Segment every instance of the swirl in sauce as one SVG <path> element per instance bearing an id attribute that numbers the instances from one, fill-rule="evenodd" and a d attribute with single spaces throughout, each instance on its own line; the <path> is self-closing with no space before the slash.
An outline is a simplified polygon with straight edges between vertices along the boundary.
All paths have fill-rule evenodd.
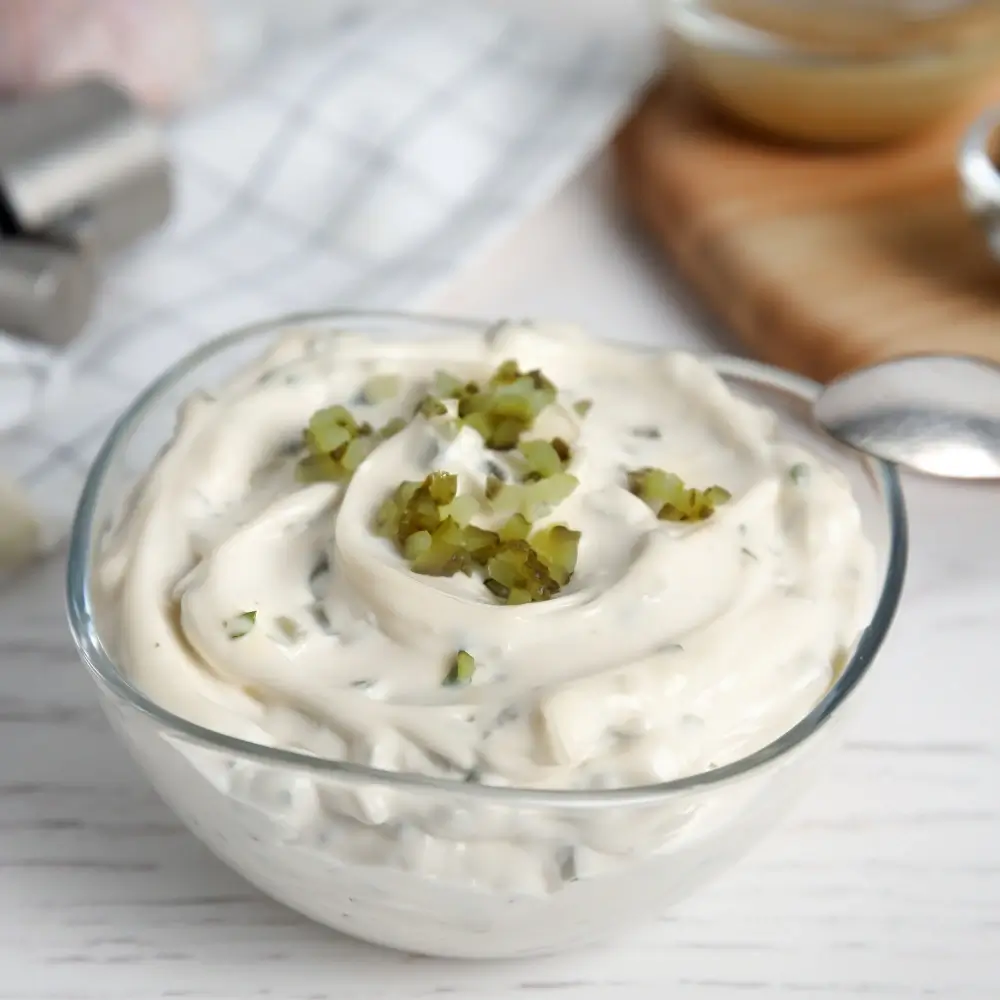
<path id="1" fill-rule="evenodd" d="M 193 397 L 182 407 L 174 439 L 149 473 L 102 554 L 96 586 L 114 620 L 109 649 L 147 696 L 181 716 L 229 735 L 386 769 L 524 787 L 575 788 L 628 786 L 670 780 L 740 758 L 778 737 L 811 709 L 828 688 L 837 652 L 852 645 L 871 612 L 875 559 L 847 480 L 808 453 L 777 438 L 775 415 L 735 396 L 709 367 L 688 354 L 639 352 L 590 339 L 572 329 L 508 326 L 482 338 L 452 336 L 417 342 L 288 333 L 267 356 L 213 393 Z M 541 523 L 565 522 L 581 533 L 578 566 L 568 586 L 551 601 L 503 606 L 473 576 L 420 577 L 372 526 L 374 511 L 401 479 L 421 480 L 434 469 L 456 473 L 462 493 L 482 494 L 487 474 L 510 471 L 506 453 L 491 452 L 471 427 L 451 437 L 420 416 L 377 447 L 347 484 L 297 482 L 295 447 L 313 411 L 338 403 L 375 426 L 412 413 L 438 368 L 480 379 L 509 357 L 544 372 L 560 388 L 559 400 L 539 415 L 533 434 L 570 441 L 579 488 Z M 626 469 L 664 467 L 696 485 L 721 484 L 733 497 L 702 524 L 665 523 L 626 488 Z M 467 686 L 441 683 L 458 648 L 473 654 L 477 669 Z M 359 395 L 366 381 L 383 373 L 401 378 L 393 398 L 370 404 Z M 235 639 L 232 623 L 251 610 L 253 624 Z M 592 400 L 584 417 L 571 404 Z"/>

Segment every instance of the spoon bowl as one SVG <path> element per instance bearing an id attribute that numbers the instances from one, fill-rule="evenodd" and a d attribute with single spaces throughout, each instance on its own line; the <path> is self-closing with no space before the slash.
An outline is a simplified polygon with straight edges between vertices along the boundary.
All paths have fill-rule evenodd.
<path id="1" fill-rule="evenodd" d="M 1000 479 L 1000 366 L 979 358 L 951 355 L 914 355 L 886 361 L 848 373 L 829 384 L 814 404 L 813 413 L 819 424 L 835 438 L 867 454 L 935 476 L 959 479 Z"/>

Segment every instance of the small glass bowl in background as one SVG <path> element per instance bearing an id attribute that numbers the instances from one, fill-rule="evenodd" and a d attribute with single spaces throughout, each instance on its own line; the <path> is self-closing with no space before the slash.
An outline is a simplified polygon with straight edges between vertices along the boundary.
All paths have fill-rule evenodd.
<path id="1" fill-rule="evenodd" d="M 670 66 L 727 112 L 748 123 L 784 138 L 822 144 L 859 144 L 897 139 L 931 124 L 967 100 L 991 73 L 1000 72 L 1000 0 L 654 0 L 656 15 L 666 33 Z"/>
<path id="2" fill-rule="evenodd" d="M 447 332 L 483 336 L 484 323 L 390 314 L 328 314 L 275 320 L 223 337 L 197 351 L 162 376 L 120 419 L 92 466 L 78 509 L 69 558 L 68 595 L 71 629 L 111 723 L 152 784 L 183 820 L 219 857 L 270 896 L 346 934 L 409 952 L 467 958 L 522 957 L 589 945 L 664 911 L 745 853 L 781 816 L 790 802 L 815 780 L 817 766 L 845 715 L 849 697 L 872 663 L 897 608 L 906 562 L 906 517 L 897 474 L 891 467 L 838 446 L 815 429 L 809 417 L 816 384 L 765 365 L 724 356 L 709 361 L 735 391 L 777 411 L 783 431 L 841 469 L 852 483 L 865 526 L 879 553 L 881 587 L 876 608 L 848 663 L 819 704 L 780 739 L 737 762 L 665 784 L 624 789 L 567 791 L 498 787 L 384 771 L 230 738 L 174 715 L 146 698 L 115 661 L 113 633 L 90 585 L 102 539 L 128 502 L 131 492 L 174 432 L 177 408 L 193 391 L 210 389 L 259 356 L 281 330 L 295 329 L 333 336 L 343 331 L 411 340 Z"/>

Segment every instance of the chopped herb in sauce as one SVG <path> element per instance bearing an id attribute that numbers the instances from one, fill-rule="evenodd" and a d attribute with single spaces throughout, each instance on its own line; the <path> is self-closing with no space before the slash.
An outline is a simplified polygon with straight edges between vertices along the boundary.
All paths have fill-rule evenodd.
<path id="1" fill-rule="evenodd" d="M 227 633 L 230 639 L 238 639 L 243 637 L 249 633 L 254 626 L 257 616 L 257 610 L 253 610 L 243 612 L 226 622 Z"/>
<path id="2" fill-rule="evenodd" d="M 563 882 L 573 882 L 577 881 L 579 877 L 577 868 L 575 847 L 567 846 L 557 851 L 556 858 L 559 874 Z"/>
<path id="3" fill-rule="evenodd" d="M 578 416 L 583 417 L 588 414 L 593 405 L 593 401 L 589 399 L 576 400 L 572 405 L 573 410 Z"/>
<path id="4" fill-rule="evenodd" d="M 296 644 L 302 641 L 305 637 L 305 631 L 299 623 L 289 616 L 282 615 L 275 618 L 275 625 L 281 638 L 285 641 L 291 644 Z"/>
<path id="5" fill-rule="evenodd" d="M 809 466 L 806 463 L 800 462 L 791 466 L 788 470 L 788 477 L 791 482 L 796 485 L 802 485 L 807 482 L 810 474 Z"/>
<path id="6" fill-rule="evenodd" d="M 654 426 L 639 426 L 631 428 L 631 433 L 633 437 L 650 440 L 659 440 L 663 437 L 660 429 Z"/>

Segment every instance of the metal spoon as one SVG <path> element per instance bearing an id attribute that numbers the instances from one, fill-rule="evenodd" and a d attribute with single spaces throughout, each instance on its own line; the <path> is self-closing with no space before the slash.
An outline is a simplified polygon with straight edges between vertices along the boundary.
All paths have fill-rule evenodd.
<path id="1" fill-rule="evenodd" d="M 966 356 L 925 355 L 904 357 L 857 370 L 829 383 L 815 403 L 813 413 L 820 425 L 834 437 L 863 452 L 936 476 L 961 479 L 1000 479 L 1000 366 L 988 361 Z"/>

